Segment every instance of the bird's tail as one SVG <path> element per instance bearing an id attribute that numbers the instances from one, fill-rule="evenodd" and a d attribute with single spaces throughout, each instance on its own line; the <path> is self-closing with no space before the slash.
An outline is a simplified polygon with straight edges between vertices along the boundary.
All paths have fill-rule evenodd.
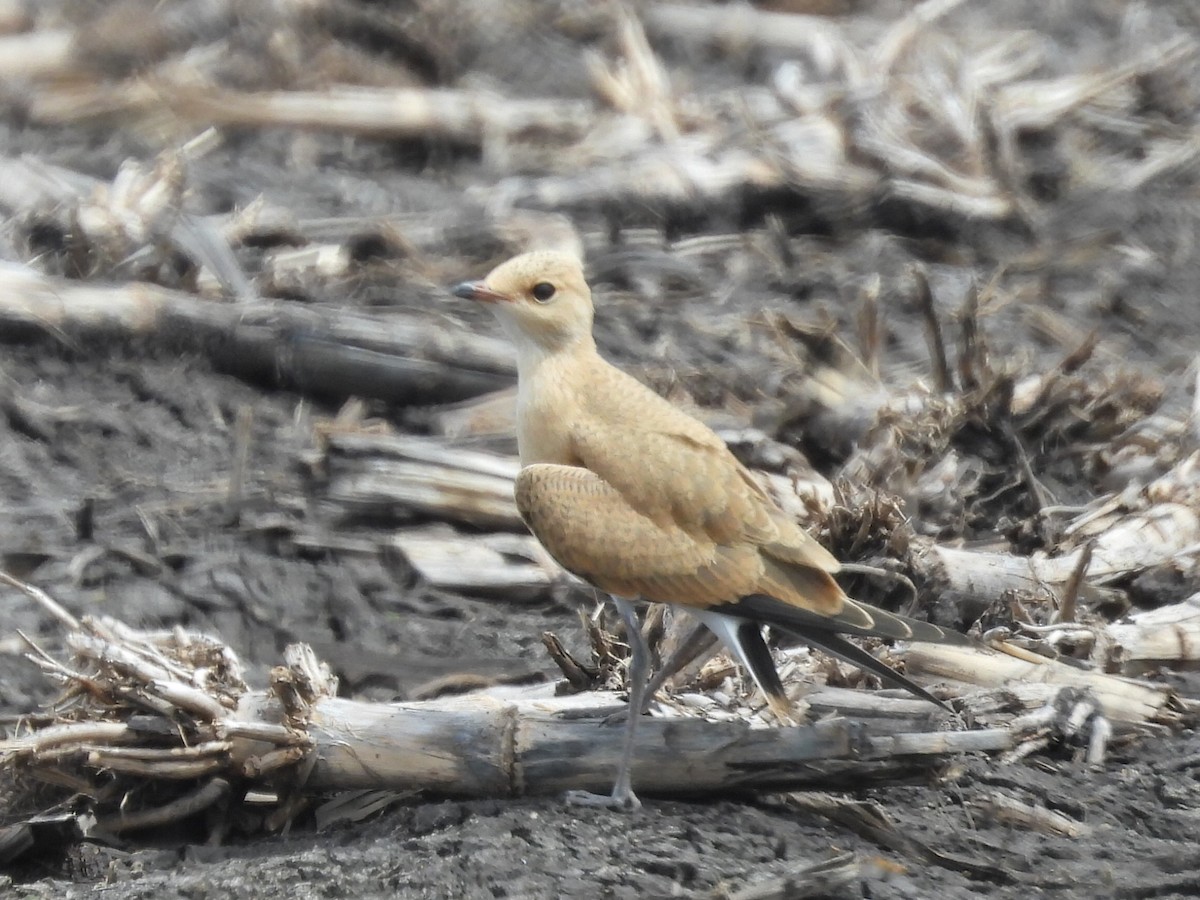
<path id="1" fill-rule="evenodd" d="M 808 644 L 876 675 L 910 692 L 915 696 L 949 710 L 949 706 L 857 645 L 845 639 L 842 635 L 918 641 L 970 646 L 973 642 L 964 634 L 846 599 L 842 612 L 832 616 L 818 614 L 783 602 L 767 595 L 756 594 L 741 598 L 737 603 L 725 605 L 711 611 L 735 619 L 770 625 L 794 636 Z M 768 674 L 753 672 L 757 681 L 771 683 Z M 754 664 L 739 653 L 752 669 Z"/>

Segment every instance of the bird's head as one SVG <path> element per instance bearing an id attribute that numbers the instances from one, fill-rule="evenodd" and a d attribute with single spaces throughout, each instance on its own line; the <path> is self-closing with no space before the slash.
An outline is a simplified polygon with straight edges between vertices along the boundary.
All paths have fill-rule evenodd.
<path id="1" fill-rule="evenodd" d="M 528 342 L 544 351 L 551 351 L 579 342 L 590 342 L 593 317 L 591 293 L 584 276 L 580 260 L 571 254 L 554 251 L 535 251 L 518 256 L 496 267 L 481 281 L 463 283 L 453 289 L 454 295 L 489 304 L 508 334 L 521 346 Z"/>

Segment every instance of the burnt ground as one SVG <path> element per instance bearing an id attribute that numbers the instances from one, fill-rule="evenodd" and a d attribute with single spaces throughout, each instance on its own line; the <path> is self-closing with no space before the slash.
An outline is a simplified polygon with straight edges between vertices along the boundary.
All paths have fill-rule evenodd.
<path id="1" fill-rule="evenodd" d="M 692 803 L 650 798 L 639 812 L 581 811 L 551 799 L 452 801 L 415 797 L 368 821 L 319 832 L 302 816 L 285 836 L 228 834 L 222 847 L 206 845 L 204 830 L 29 861 L 0 880 L 3 892 L 30 897 L 516 896 L 676 896 L 739 888 L 849 850 L 880 861 L 846 895 L 874 897 L 1195 896 L 1200 890 L 1200 737 L 1187 730 L 1124 741 L 1094 770 L 1055 750 L 1007 766 L 986 758 L 964 759 L 918 783 L 839 792 L 876 806 L 886 823 L 870 832 L 764 797 Z M 75 613 L 106 614 L 145 629 L 179 624 L 218 634 L 239 654 L 259 684 L 289 642 L 307 641 L 337 670 L 346 694 L 380 700 L 406 695 L 439 676 L 465 671 L 496 675 L 552 672 L 539 636 L 551 629 L 582 654 L 585 643 L 571 602 L 511 606 L 433 591 L 383 560 L 300 553 L 268 532 L 247 531 L 230 518 L 224 499 L 239 412 L 253 410 L 248 492 L 255 510 L 296 512 L 305 496 L 297 455 L 313 443 L 313 421 L 334 415 L 346 398 L 293 392 L 219 372 L 207 356 L 170 350 L 156 341 L 50 334 L 10 336 L 0 357 L 2 395 L 29 401 L 0 417 L 0 551 L 8 570 L 37 583 Z M 901 286 L 913 262 L 926 265 L 940 310 L 957 309 L 972 278 L 983 282 L 1002 271 L 1018 303 L 999 304 L 981 320 L 994 354 L 1033 372 L 1057 362 L 1079 336 L 1099 331 L 1098 359 L 1163 381 L 1169 410 L 1186 404 L 1200 328 L 1199 180 L 1186 171 L 1134 191 L 1062 191 L 1045 199 L 1038 229 L 915 220 L 885 208 L 839 221 L 832 213 L 786 220 L 799 255 L 784 274 L 689 265 L 672 281 L 670 241 L 769 221 L 752 199 L 728 218 L 630 214 L 661 237 L 631 250 L 610 210 L 573 211 L 573 223 L 586 236 L 599 300 L 598 337 L 608 353 L 663 386 L 680 386 L 700 402 L 779 400 L 788 382 L 759 355 L 743 324 L 769 308 L 836 324 L 854 341 L 853 298 L 874 273 L 881 279 L 885 309 L 884 381 L 902 385 L 930 371 L 923 326 Z M 440 213 L 469 206 L 465 191 L 487 189 L 490 176 L 476 155 L 457 148 L 244 128 L 189 168 L 189 202 L 198 213 L 228 210 L 261 196 L 301 217 Z M 437 316 L 483 330 L 489 325 L 436 286 L 480 274 L 489 252 L 460 248 L 457 260 L 394 259 L 366 279 L 319 285 L 297 302 L 345 304 L 386 314 L 389 307 L 437 309 Z M 110 180 L 123 160 L 153 158 L 163 139 L 158 130 L 90 123 L 51 127 L 26 118 L 10 91 L 10 113 L 0 124 L 0 147 Z M 1127 37 L 1124 4 L 1011 4 L 1012 27 L 1040 28 L 1085 72 Z M 0 711 L 13 717 L 52 700 L 55 689 L 22 658 L 18 630 L 56 651 L 54 622 L 25 599 L 6 590 L 0 610 Z M 1049 836 L 1004 822 L 988 803 L 998 792 L 1059 811 L 1082 824 L 1078 836 Z M 483 77 L 522 83 L 530 93 L 585 94 L 584 80 L 554 79 L 551 65 L 515 74 L 502 55 L 481 52 L 474 60 Z M 771 59 L 730 61 L 667 45 L 668 59 L 719 85 L 757 80 Z M 368 411 L 403 430 L 421 421 L 406 404 L 374 401 Z M 4 229 L 4 257 L 30 259 L 29 235 L 15 216 Z M 1193 12 L 1182 2 L 1153 24 L 1200 36 Z M 1098 247 L 1084 264 L 1068 265 L 1066 248 Z M 1075 330 L 1050 335 L 1035 306 Z M 473 70 L 461 61 L 440 79 L 453 85 Z M 956 26 L 967 30 L 988 13 L 968 8 Z M 257 253 L 242 247 L 240 259 L 253 272 Z"/>

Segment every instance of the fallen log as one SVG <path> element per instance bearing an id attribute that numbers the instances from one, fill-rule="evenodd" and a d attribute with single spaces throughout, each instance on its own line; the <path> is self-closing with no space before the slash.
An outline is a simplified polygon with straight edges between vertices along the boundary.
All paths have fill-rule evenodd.
<path id="1" fill-rule="evenodd" d="M 403 530 L 391 536 L 391 545 L 397 549 L 427 584 L 437 588 L 472 595 L 483 595 L 509 601 L 523 602 L 549 599 L 555 587 L 570 578 L 531 535 L 501 534 L 478 536 L 447 535 L 443 529 Z"/>
<path id="2" fill-rule="evenodd" d="M 217 640 L 181 631 L 153 634 L 138 632 L 115 621 L 63 617 L 74 661 L 62 664 L 34 647 L 30 658 L 52 676 L 81 691 L 68 718 L 48 728 L 32 729 L 0 742 L 0 763 L 7 766 L 94 771 L 179 782 L 214 776 L 251 781 L 272 775 L 265 786 L 290 784 L 272 780 L 289 771 L 300 777 L 290 788 L 319 792 L 365 787 L 469 796 L 509 796 L 579 789 L 605 791 L 621 751 L 623 728 L 598 725 L 618 701 L 616 694 L 599 692 L 570 697 L 546 696 L 547 688 L 501 689 L 502 695 L 475 694 L 415 703 L 372 704 L 335 697 L 337 682 L 307 648 L 295 645 L 284 654 L 288 665 L 275 668 L 268 691 L 247 690 L 235 656 Z M 924 765 L 920 760 L 962 751 L 1010 749 L 1016 741 L 1004 728 L 981 732 L 897 732 L 894 725 L 912 720 L 878 718 L 867 724 L 838 719 L 798 728 L 756 728 L 748 721 L 716 723 L 678 716 L 649 720 L 641 730 L 635 753 L 636 784 L 647 793 L 696 795 L 763 787 L 793 787 L 817 780 L 832 760 L 865 774 L 878 762 Z M 945 714 L 927 708 L 924 713 L 944 720 Z"/>
<path id="3" fill-rule="evenodd" d="M 513 481 L 520 467 L 516 458 L 451 447 L 443 442 L 422 437 L 331 431 L 320 440 L 318 450 L 303 454 L 313 478 L 314 501 L 327 517 L 343 522 L 364 518 L 379 520 L 402 520 L 416 516 L 509 531 L 526 532 L 513 496 Z"/>
<path id="4" fill-rule="evenodd" d="M 507 687 L 421 702 L 374 704 L 336 697 L 337 680 L 304 644 L 288 647 L 266 690 L 248 689 L 237 658 L 219 640 L 186 631 L 140 632 L 112 619 L 77 619 L 37 589 L 6 576 L 2 579 L 43 605 L 62 626 L 73 659 L 60 662 L 30 642 L 29 659 L 67 687 L 60 710 L 0 742 L 0 771 L 18 778 L 29 773 L 92 798 L 87 815 L 76 817 L 80 835 L 98 837 L 171 824 L 211 808 L 218 800 L 276 807 L 261 820 L 281 828 L 311 795 L 358 789 L 419 792 L 462 797 L 509 797 L 577 790 L 606 792 L 622 749 L 624 730 L 606 717 L 621 702 L 618 694 L 600 691 L 555 697 L 553 686 Z M 877 694 L 863 700 L 874 712 L 857 721 L 840 716 L 796 727 L 765 727 L 755 713 L 713 722 L 698 706 L 671 702 L 639 727 L 634 752 L 634 786 L 645 795 L 704 797 L 736 791 L 799 788 L 906 778 L 960 752 L 1001 752 L 1016 758 L 1050 744 L 1056 732 L 1071 738 L 1091 722 L 1089 758 L 1100 759 L 1110 727 L 1088 700 L 1054 701 L 1026 715 L 1005 714 L 1004 689 L 963 698 L 963 708 L 989 717 L 993 726 L 977 730 L 946 730 L 954 718 L 936 707 Z M 1128 727 L 1179 722 L 1188 706 L 1172 706 L 1171 694 L 1105 675 L 1086 683 L 1104 709 Z M 960 661 L 960 667 L 975 672 L 983 657 L 1007 658 L 982 648 Z M 844 705 L 846 691 L 822 700 L 820 689 L 809 696 L 811 707 Z M 1124 703 L 1114 703 L 1110 683 L 1125 686 Z M 156 791 L 113 789 L 124 782 Z M 154 798 L 147 807 L 121 798 Z M 798 668 L 784 666 L 780 671 L 791 681 Z"/>
<path id="5" fill-rule="evenodd" d="M 495 390 L 516 377 L 510 350 L 497 339 L 439 327 L 432 317 L 404 316 L 370 317 L 342 310 L 317 310 L 283 302 L 220 303 L 143 283 L 109 287 L 44 276 L 22 265 L 0 265 L 0 325 L 7 326 L 7 334 L 57 332 L 73 335 L 152 336 L 167 345 L 204 353 L 217 368 L 251 379 L 330 396 L 355 396 L 418 404 L 458 400 Z"/>
<path id="6" fill-rule="evenodd" d="M 317 792 L 362 787 L 420 790 L 460 796 L 515 796 L 581 790 L 607 793 L 621 751 L 622 727 L 602 727 L 598 720 L 619 701 L 615 694 L 598 694 L 520 702 L 479 695 L 418 704 L 369 704 L 335 698 L 322 699 L 307 712 L 312 767 L 305 788 Z M 634 759 L 634 784 L 646 794 L 700 796 L 739 790 L 790 787 L 821 782 L 828 762 L 859 768 L 864 777 L 879 761 L 907 757 L 920 768 L 918 759 L 969 751 L 1010 749 L 1016 744 L 1006 730 L 869 735 L 862 726 L 845 719 L 791 728 L 752 728 L 746 723 L 716 723 L 693 719 L 649 719 L 641 724 Z M 239 715 L 270 720 L 279 714 L 269 699 L 255 695 L 241 705 Z M 233 751 L 252 755 L 259 749 L 251 745 Z"/>

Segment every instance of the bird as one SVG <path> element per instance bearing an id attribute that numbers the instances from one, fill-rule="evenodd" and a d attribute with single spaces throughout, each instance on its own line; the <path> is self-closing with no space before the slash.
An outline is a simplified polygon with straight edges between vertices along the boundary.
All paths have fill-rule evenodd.
<path id="1" fill-rule="evenodd" d="M 608 594 L 625 625 L 630 644 L 629 697 L 623 746 L 612 793 L 596 801 L 625 810 L 641 804 L 633 790 L 631 770 L 637 720 L 644 708 L 649 659 L 633 603 L 637 599 L 682 607 L 694 615 L 734 653 L 762 692 L 770 709 L 785 722 L 792 708 L 762 634 L 765 624 L 903 687 L 916 696 L 949 710 L 946 704 L 851 641 L 845 635 L 969 645 L 965 634 L 881 610 L 850 598 L 835 581 L 840 562 L 780 508 L 713 430 L 602 357 L 593 336 L 594 305 L 580 258 L 562 251 L 531 251 L 499 264 L 484 279 L 455 285 L 453 295 L 488 306 L 515 347 L 518 376 L 516 424 L 520 468 L 513 489 L 518 511 L 531 532 L 563 568 Z"/>

